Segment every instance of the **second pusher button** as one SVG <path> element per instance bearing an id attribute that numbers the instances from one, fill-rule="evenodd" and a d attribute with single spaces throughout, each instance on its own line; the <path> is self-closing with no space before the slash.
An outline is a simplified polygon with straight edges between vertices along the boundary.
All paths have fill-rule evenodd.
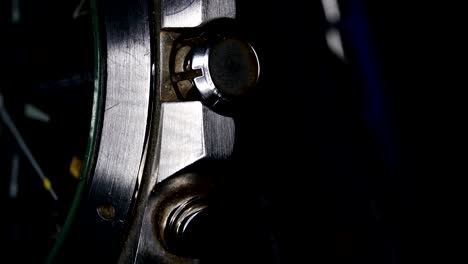
<path id="1" fill-rule="evenodd" d="M 256 84 L 258 80 L 260 72 L 259 60 L 255 51 L 249 43 L 243 40 L 232 37 L 222 37 L 194 47 L 188 57 L 188 64 L 191 70 L 201 70 L 201 76 L 194 78 L 193 82 L 196 88 L 199 92 L 205 104 L 212 107 L 223 107 L 232 103 L 248 95 Z"/>

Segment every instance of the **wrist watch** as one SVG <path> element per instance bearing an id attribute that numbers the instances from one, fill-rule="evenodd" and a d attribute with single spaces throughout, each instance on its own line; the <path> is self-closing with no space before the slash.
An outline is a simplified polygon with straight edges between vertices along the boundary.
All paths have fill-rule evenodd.
<path id="1" fill-rule="evenodd" d="M 215 220 L 223 215 L 221 207 L 223 178 L 228 177 L 229 162 L 234 150 L 236 123 L 236 111 L 243 106 L 256 85 L 260 74 L 260 66 L 257 54 L 236 23 L 236 1 L 155 1 L 149 5 L 146 1 L 101 1 L 96 6 L 97 23 L 95 32 L 99 32 L 97 41 L 98 59 L 96 112 L 95 139 L 89 173 L 89 212 L 91 224 L 99 245 L 118 248 L 122 235 L 126 235 L 124 247 L 118 255 L 121 260 L 139 263 L 158 260 L 162 263 L 190 263 L 208 253 L 209 244 L 219 243 L 214 225 Z M 95 246 L 100 252 L 103 246 Z"/>
<path id="2" fill-rule="evenodd" d="M 37 83 L 20 85 L 30 87 L 32 97 L 18 95 L 19 91 L 9 87 L 1 90 L 2 138 L 13 150 L 9 203 L 24 196 L 21 191 L 22 167 L 27 167 L 28 175 L 39 178 L 35 186 L 43 204 L 33 205 L 54 210 L 56 230 L 50 231 L 54 238 L 48 238 L 41 255 L 49 263 L 67 261 L 71 258 L 109 263 L 192 263 L 216 254 L 212 253 L 227 236 L 220 223 L 233 222 L 234 206 L 229 206 L 229 191 L 239 178 L 233 165 L 237 123 L 245 106 L 249 104 L 260 76 L 260 61 L 255 49 L 237 21 L 237 3 L 233 0 L 138 0 L 94 1 L 81 1 L 73 8 L 59 7 L 74 12 L 62 23 L 71 24 L 68 33 L 76 35 L 74 40 L 87 46 L 68 59 L 69 76 L 58 80 L 49 72 L 60 68 L 61 57 L 37 62 L 47 74 Z M 57 145 L 47 147 L 46 142 L 55 138 L 50 134 L 37 143 L 38 133 L 53 133 L 61 134 L 54 139 L 63 138 Z M 78 23 L 87 24 L 92 34 L 75 31 Z M 59 171 L 53 171 L 47 163 L 60 159 Z M 19 32 L 21 24 L 30 25 L 16 18 L 11 27 Z M 31 64 L 12 56 L 10 60 L 18 62 L 18 67 Z M 12 14 L 21 14 L 21 7 L 12 4 Z M 81 74 L 72 67 L 82 62 Z M 43 49 L 58 53 L 51 46 Z M 69 45 L 73 41 L 56 39 Z"/>
<path id="3" fill-rule="evenodd" d="M 7 0 L 0 3 L 0 34 L 7 37 L 0 41 L 2 67 L 0 89 L 0 198 L 4 208 L 0 236 L 6 241 L 2 257 L 13 262 L 40 263 L 308 263 L 383 263 L 399 251 L 399 240 L 393 236 L 398 226 L 384 209 L 399 210 L 383 181 L 374 180 L 377 173 L 393 180 L 399 165 L 390 107 L 381 80 L 374 49 L 384 49 L 386 45 L 372 46 L 371 33 L 382 26 L 376 17 L 370 17 L 376 25 L 366 28 L 364 7 L 378 8 L 368 1 L 335 1 L 161 0 L 47 0 L 39 1 Z"/>

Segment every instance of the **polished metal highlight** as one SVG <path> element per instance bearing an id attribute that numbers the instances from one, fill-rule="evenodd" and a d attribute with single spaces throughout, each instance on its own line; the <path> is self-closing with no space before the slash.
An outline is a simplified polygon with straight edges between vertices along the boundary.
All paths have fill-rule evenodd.
<path id="1" fill-rule="evenodd" d="M 234 148 L 235 125 L 232 117 L 223 116 L 211 110 L 198 101 L 182 102 L 162 103 L 159 131 L 160 141 L 160 151 L 157 168 L 150 177 L 157 178 L 153 184 L 144 211 L 138 237 L 138 245 L 135 251 L 134 263 L 142 263 L 150 259 L 159 259 L 167 261 L 161 263 L 192 263 L 193 259 L 177 256 L 169 252 L 162 245 L 165 236 L 155 230 L 156 226 L 160 231 L 165 230 L 165 226 L 171 211 L 185 201 L 198 195 L 209 193 L 213 186 L 212 175 L 193 173 L 182 173 L 184 169 L 203 160 L 225 160 L 231 156 Z"/>
<path id="2" fill-rule="evenodd" d="M 253 48 L 248 42 L 239 40 L 234 38 L 225 38 L 216 41 L 218 42 L 198 46 L 193 48 L 191 60 L 191 70 L 201 70 L 201 76 L 195 77 L 193 81 L 201 96 L 205 104 L 215 107 L 219 103 L 230 102 L 247 95 L 257 83 L 260 73 L 260 68 L 258 56 Z"/>
<path id="3" fill-rule="evenodd" d="M 186 205 L 191 198 L 196 197 L 200 194 L 209 194 L 212 190 L 212 177 L 195 173 L 185 173 L 169 177 L 164 182 L 157 184 L 148 198 L 144 214 L 142 217 L 142 225 L 139 233 L 138 244 L 135 254 L 131 259 L 133 263 L 141 264 L 148 263 L 153 263 L 170 264 L 175 263 L 179 264 L 200 263 L 196 259 L 171 252 L 167 247 L 168 237 L 165 237 L 166 231 L 171 231 L 171 226 L 172 214 L 178 207 Z M 129 263 L 122 260 L 120 263 Z M 201 209 L 198 204 L 194 206 Z"/>
<path id="4" fill-rule="evenodd" d="M 161 145 L 159 165 L 158 169 L 157 182 L 160 182 L 184 168 L 194 163 L 199 160 L 208 158 L 213 159 L 225 159 L 232 155 L 233 150 L 235 133 L 235 125 L 233 119 L 216 113 L 204 106 L 198 101 L 192 102 L 162 103 L 161 114 L 161 128 L 160 132 L 161 140 Z"/>
<path id="5" fill-rule="evenodd" d="M 161 22 L 162 28 L 183 28 L 198 27 L 212 20 L 220 18 L 230 18 L 234 19 L 236 16 L 236 0 L 161 0 L 162 17 Z"/>
<path id="6" fill-rule="evenodd" d="M 90 192 L 90 198 L 96 209 L 104 205 L 112 206 L 116 212 L 111 222 L 122 225 L 126 220 L 134 195 L 143 155 L 149 111 L 150 85 L 151 73 L 150 33 L 146 1 L 120 0 L 116 1 L 104 1 L 104 25 L 106 41 L 106 50 L 105 77 L 104 81 L 105 91 L 101 133 L 96 164 Z"/>
<path id="7" fill-rule="evenodd" d="M 184 28 L 188 32 L 191 28 L 201 26 L 213 20 L 221 18 L 235 18 L 236 0 L 155 0 L 154 6 L 161 9 L 154 12 L 157 27 L 154 46 L 156 55 L 154 58 L 155 80 L 154 102 L 151 121 L 151 134 L 149 138 L 148 155 L 142 179 L 142 185 L 137 197 L 133 220 L 128 231 L 128 237 L 118 263 L 195 263 L 199 262 L 189 254 L 184 254 L 184 250 L 179 251 L 177 238 L 185 235 L 182 228 L 197 223 L 193 219 L 206 213 L 209 205 L 202 203 L 205 199 L 197 200 L 200 196 L 210 198 L 216 190 L 216 185 L 220 177 L 217 170 L 213 171 L 209 164 L 226 162 L 234 153 L 235 123 L 231 116 L 226 116 L 212 110 L 206 102 L 196 101 L 181 102 L 182 98 L 176 95 L 171 79 L 170 62 L 174 42 L 180 35 L 182 31 L 170 29 Z M 202 202 L 193 204 L 186 201 L 196 201 Z M 184 209 L 180 213 L 176 208 Z M 173 235 L 176 239 L 172 240 Z"/>

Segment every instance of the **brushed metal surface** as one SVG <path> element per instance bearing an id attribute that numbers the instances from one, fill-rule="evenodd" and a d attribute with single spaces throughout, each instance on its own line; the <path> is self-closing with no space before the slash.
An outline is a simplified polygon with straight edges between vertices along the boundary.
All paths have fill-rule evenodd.
<path id="1" fill-rule="evenodd" d="M 217 160 L 221 160 L 228 159 L 232 155 L 234 147 L 235 133 L 235 124 L 233 118 L 224 116 L 217 113 L 213 111 L 207 107 L 203 106 L 203 129 L 204 143 L 206 158 Z"/>
<path id="2" fill-rule="evenodd" d="M 162 14 L 161 22 L 162 28 L 174 28 L 195 27 L 200 26 L 212 20 L 219 18 L 236 18 L 236 11 L 235 0 L 183 0 L 179 1 L 173 0 L 162 0 L 161 4 Z"/>
<path id="3" fill-rule="evenodd" d="M 168 179 L 163 183 L 157 185 L 149 197 L 144 216 L 139 238 L 137 251 L 132 263 L 143 263 L 178 264 L 200 263 L 200 260 L 176 255 L 168 251 L 163 245 L 163 235 L 161 232 L 165 227 L 166 220 L 169 216 L 172 210 L 182 201 L 187 197 L 192 197 L 200 193 L 209 193 L 212 187 L 210 177 L 194 173 L 173 176 Z M 176 194 L 173 192 L 177 190 Z"/>
<path id="4" fill-rule="evenodd" d="M 134 194 L 143 154 L 148 119 L 151 70 L 150 43 L 150 33 L 146 1 L 140 0 L 135 1 L 127 0 L 109 1 L 104 2 L 104 24 L 107 52 L 106 57 L 105 102 L 102 127 L 97 159 L 91 186 L 90 197 L 94 204 L 98 206 L 104 203 L 110 203 L 115 209 L 114 223 L 123 223 L 129 210 Z"/>
<path id="5" fill-rule="evenodd" d="M 234 120 L 230 117 L 223 116 L 216 113 L 204 106 L 199 101 L 189 102 L 163 103 L 161 109 L 161 128 L 160 133 L 161 139 L 160 156 L 157 179 L 157 182 L 161 182 L 168 177 L 199 160 L 206 158 L 215 159 L 227 159 L 232 153 L 234 144 L 235 130 Z"/>
<path id="6" fill-rule="evenodd" d="M 156 179 L 152 186 L 142 218 L 142 223 L 140 227 L 138 241 L 134 255 L 132 259 L 134 263 L 143 263 L 156 260 L 160 263 L 196 263 L 197 260 L 173 255 L 162 246 L 161 237 L 154 229 L 160 224 L 155 222 L 155 216 L 160 220 L 165 217 L 171 208 L 177 205 L 178 198 L 183 198 L 188 194 L 206 193 L 200 189 L 212 188 L 212 176 L 193 174 L 177 174 L 183 169 L 201 160 L 225 160 L 231 156 L 234 148 L 235 126 L 233 118 L 221 115 L 204 106 L 199 100 L 191 102 L 166 102 L 161 104 L 161 112 L 159 132 L 160 138 L 159 145 L 160 152 L 157 168 L 151 177 Z M 165 203 L 171 201 L 171 206 Z M 162 202 L 166 206 L 161 206 Z"/>

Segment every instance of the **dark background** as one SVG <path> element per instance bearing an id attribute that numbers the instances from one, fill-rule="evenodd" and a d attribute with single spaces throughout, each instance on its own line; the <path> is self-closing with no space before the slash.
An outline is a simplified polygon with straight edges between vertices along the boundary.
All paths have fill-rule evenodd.
<path id="1" fill-rule="evenodd" d="M 466 86 L 459 82 L 463 75 L 461 18 L 464 10 L 440 4 L 353 0 L 340 2 L 341 20 L 333 26 L 340 30 L 346 57 L 344 62 L 331 52 L 326 43 L 325 34 L 330 24 L 326 21 L 320 1 L 246 1 L 238 1 L 239 22 L 259 54 L 262 71 L 257 93 L 240 114 L 236 158 L 241 173 L 236 180 L 245 195 L 238 197 L 238 202 L 256 208 L 244 212 L 245 225 L 253 230 L 251 239 L 232 239 L 228 252 L 241 262 L 294 263 L 420 263 L 431 260 L 449 264 L 461 247 L 455 238 L 461 236 L 456 210 L 460 192 L 455 180 L 465 175 L 458 167 L 463 166 L 460 141 L 463 107 L 461 93 Z M 55 163 L 58 158 L 73 155 L 70 150 L 83 151 L 87 133 L 90 83 L 84 76 L 80 84 L 41 91 L 33 89 L 43 84 L 92 72 L 92 37 L 88 14 L 73 20 L 71 14 L 80 1 L 21 1 L 22 21 L 12 25 L 8 0 L 1 4 L 2 93 L 25 138 L 38 153 L 38 160 L 57 174 L 67 173 L 68 159 Z M 39 261 L 44 258 L 53 241 L 54 212 L 58 213 L 59 223 L 66 210 L 51 203 L 25 158 L 21 160 L 24 184 L 33 186 L 22 190 L 17 201 L 7 198 L 10 156 L 16 145 L 1 125 L 1 200 L 3 204 L 1 236 L 9 246 L 2 253 L 5 258 Z M 28 100 L 50 110 L 56 121 L 51 127 L 37 129 L 22 118 L 22 104 Z M 73 183 L 63 183 L 69 190 L 73 191 Z M 75 120 L 75 129 L 70 129 L 69 120 Z"/>
<path id="2" fill-rule="evenodd" d="M 37 1 L 17 0 L 20 17 L 15 23 L 12 18 L 12 1 L 1 1 L 0 6 L 0 49 L 2 53 L 0 79 L 1 77 L 0 91 L 4 97 L 5 107 L 44 173 L 50 179 L 60 201 L 54 202 L 49 193 L 44 190 L 40 179 L 18 146 L 15 140 L 2 122 L 0 126 L 0 203 L 2 207 L 0 226 L 0 236 L 2 240 L 1 262 L 18 262 L 41 263 L 49 253 L 62 227 L 78 182 L 69 172 L 71 161 L 74 156 L 82 159 L 86 147 L 90 121 L 93 85 L 93 45 L 90 15 L 83 15 L 74 19 L 72 14 L 80 1 Z M 15 153 L 19 154 L 18 193 L 16 197 L 9 196 L 9 190 L 12 166 L 12 158 Z M 48 115 L 51 119 L 47 123 L 28 118 L 24 113 L 25 104 L 33 105 Z M 89 11 L 89 6 L 82 9 Z"/>
<path id="3" fill-rule="evenodd" d="M 460 118 L 463 105 L 459 96 L 464 86 L 460 82 L 462 74 L 453 61 L 461 61 L 462 54 L 455 7 L 425 3 L 405 3 L 390 1 L 340 1 L 342 20 L 336 25 L 341 31 L 347 62 L 343 62 L 330 52 L 325 41 L 325 32 L 328 26 L 319 3 L 305 3 L 293 1 L 267 5 L 241 1 L 247 7 L 239 14 L 262 60 L 261 94 L 245 115 L 249 117 L 243 130 L 252 140 L 246 140 L 243 153 L 249 177 L 242 177 L 246 184 L 255 182 L 255 190 L 263 194 L 265 206 L 270 208 L 277 258 L 282 263 L 419 263 L 431 260 L 445 263 L 457 258 L 460 246 L 455 238 L 461 236 L 456 209 L 462 192 L 457 190 L 455 182 L 464 173 L 460 169 L 461 161 Z"/>

